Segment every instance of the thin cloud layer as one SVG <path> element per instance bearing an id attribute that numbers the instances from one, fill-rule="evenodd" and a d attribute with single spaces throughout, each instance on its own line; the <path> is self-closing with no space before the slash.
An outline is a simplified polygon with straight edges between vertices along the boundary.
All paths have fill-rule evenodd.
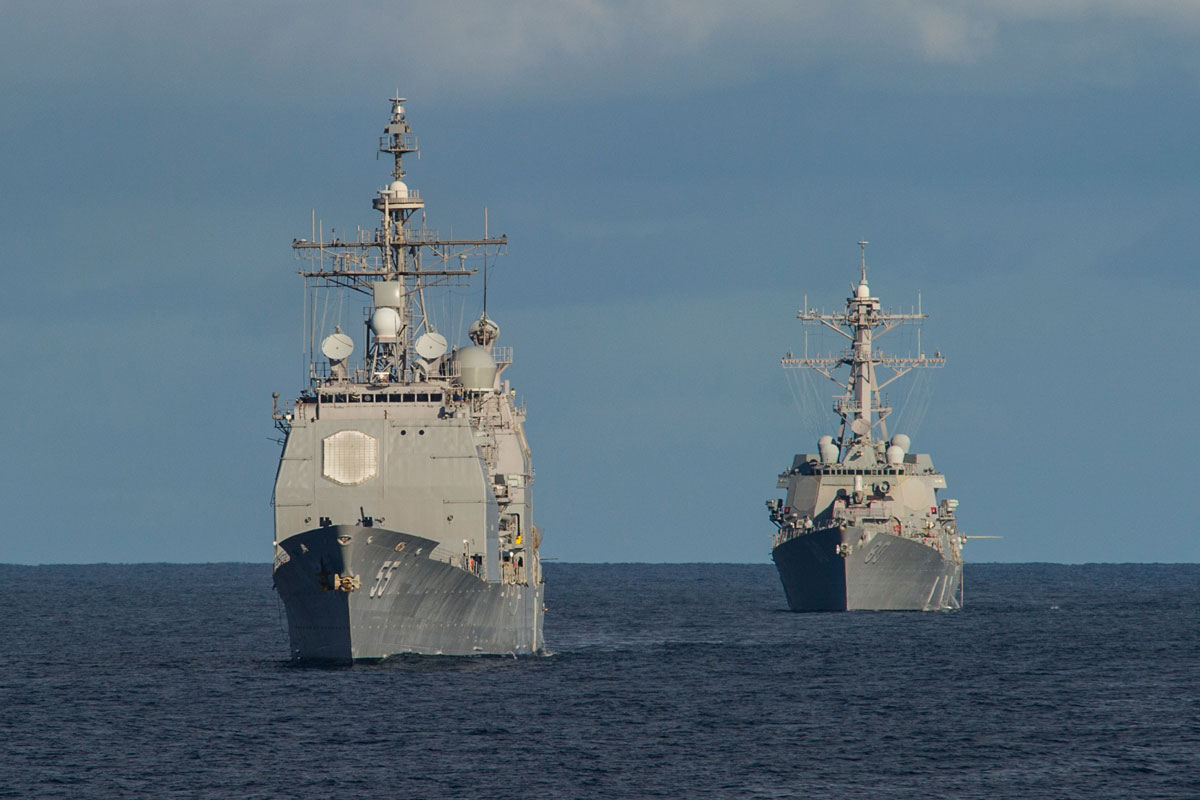
<path id="1" fill-rule="evenodd" d="M 527 0 L 504 4 L 464 0 L 436 4 L 364 2 L 343 5 L 283 3 L 176 5 L 147 2 L 115 4 L 10 4 L 0 39 L 0 65 L 14 77 L 5 93 L 10 96 L 50 91 L 88 93 L 117 80 L 133 95 L 165 96 L 180 93 L 234 102 L 268 89 L 297 101 L 302 90 L 325 96 L 365 74 L 469 98 L 502 93 L 507 97 L 588 94 L 718 91 L 769 75 L 792 74 L 800 81 L 813 68 L 849 86 L 935 85 L 944 71 L 978 89 L 1052 88 L 1076 84 L 1123 84 L 1152 79 L 1162 67 L 1200 75 L 1200 4 L 1155 0 L 1061 0 L 1057 2 L 1009 0 L 875 2 L 868 0 L 757 3 L 735 7 L 720 0 L 669 0 L 657 3 Z"/>

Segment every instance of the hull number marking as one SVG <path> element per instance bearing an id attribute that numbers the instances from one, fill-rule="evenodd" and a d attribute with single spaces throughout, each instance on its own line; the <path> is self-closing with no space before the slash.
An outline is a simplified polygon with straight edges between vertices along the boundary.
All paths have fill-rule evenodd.
<path id="1" fill-rule="evenodd" d="M 874 545 L 864 558 L 864 563 L 877 563 L 883 553 L 890 544 L 890 540 L 886 538 Z"/>
<path id="2" fill-rule="evenodd" d="M 384 561 L 377 574 L 375 582 L 369 591 L 369 597 L 373 598 L 382 596 L 390 580 L 392 574 L 401 563 L 398 561 Z"/>

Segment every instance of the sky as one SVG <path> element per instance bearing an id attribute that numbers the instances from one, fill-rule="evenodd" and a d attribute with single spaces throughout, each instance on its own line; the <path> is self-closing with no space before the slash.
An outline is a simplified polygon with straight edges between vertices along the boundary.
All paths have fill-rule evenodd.
<path id="1" fill-rule="evenodd" d="M 5 436 L 0 563 L 269 561 L 271 554 L 271 491 L 279 450 L 270 416 L 272 391 L 292 397 L 303 387 L 302 286 L 290 246 L 318 218 L 325 229 L 374 225 L 371 197 L 390 177 L 374 149 L 398 88 L 422 147 L 406 179 L 425 198 L 430 225 L 464 234 L 506 233 L 511 246 L 490 277 L 489 309 L 517 360 L 507 373 L 526 404 L 544 557 L 577 562 L 768 562 L 772 526 L 763 507 L 795 452 L 813 452 L 819 431 L 798 403 L 778 358 L 804 345 L 799 306 L 843 307 L 865 238 L 871 286 L 886 308 L 926 310 L 922 344 L 947 356 L 912 444 L 946 474 L 962 529 L 975 536 L 964 553 L 971 562 L 1200 562 L 1200 538 L 1189 505 L 1200 477 L 1196 416 L 1200 230 L 1200 2 L 1157 0 L 666 2 L 93 2 L 0 0 L 0 233 L 7 286 L 0 295 Z M 478 291 L 458 297 L 468 319 L 478 312 Z"/>

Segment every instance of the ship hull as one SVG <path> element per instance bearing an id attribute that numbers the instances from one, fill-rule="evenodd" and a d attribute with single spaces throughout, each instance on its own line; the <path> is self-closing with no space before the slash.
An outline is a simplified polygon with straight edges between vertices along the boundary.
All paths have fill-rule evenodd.
<path id="1" fill-rule="evenodd" d="M 850 526 L 843 528 L 830 528 L 796 536 L 781 543 L 771 552 L 792 611 L 899 610 L 926 611 L 958 609 L 961 603 L 962 564 L 945 558 L 936 549 L 910 539 L 885 533 L 865 537 L 862 528 Z"/>
<path id="2" fill-rule="evenodd" d="M 293 658 L 300 661 L 343 662 L 380 659 L 403 653 L 437 655 L 534 654 L 542 648 L 543 584 L 490 583 L 445 560 L 435 560 L 436 541 L 377 527 L 338 525 L 305 531 L 279 543 L 283 554 L 277 557 L 274 573 L 275 584 L 286 610 Z"/>

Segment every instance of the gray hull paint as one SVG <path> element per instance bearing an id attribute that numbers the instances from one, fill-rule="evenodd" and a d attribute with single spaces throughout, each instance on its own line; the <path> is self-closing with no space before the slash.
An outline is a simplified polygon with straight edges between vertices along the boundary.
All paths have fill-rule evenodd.
<path id="1" fill-rule="evenodd" d="M 402 653 L 438 655 L 533 654 L 542 649 L 543 587 L 539 585 L 489 583 L 447 562 L 430 560 L 436 541 L 376 527 L 340 525 L 306 531 L 279 543 L 289 558 L 274 569 L 275 584 L 287 611 L 292 657 L 299 660 L 347 662 L 362 659 L 379 659 Z M 352 592 L 328 588 L 334 574 L 358 576 L 362 584 Z"/>
<path id="2" fill-rule="evenodd" d="M 880 533 L 867 542 L 859 542 L 864 533 L 860 527 L 851 526 L 844 528 L 832 528 L 796 536 L 780 544 L 772 552 L 791 611 L 903 610 L 925 611 L 958 609 L 963 565 L 945 559 L 935 549 L 903 537 Z M 846 557 L 837 553 L 840 545 L 850 548 Z"/>

